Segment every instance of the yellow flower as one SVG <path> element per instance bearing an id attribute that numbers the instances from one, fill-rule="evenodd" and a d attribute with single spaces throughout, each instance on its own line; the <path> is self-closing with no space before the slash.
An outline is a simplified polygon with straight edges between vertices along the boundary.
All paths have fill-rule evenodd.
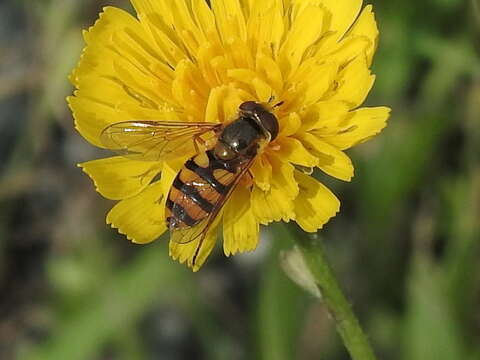
<path id="1" fill-rule="evenodd" d="M 273 95 L 275 102 L 283 101 L 282 105 L 273 110 L 280 124 L 280 134 L 257 157 L 251 169 L 253 184 L 240 183 L 223 208 L 223 249 L 227 256 L 256 248 L 259 236 L 259 224 L 295 220 L 305 231 L 315 232 L 339 211 L 339 202 L 333 193 L 314 178 L 298 170 L 304 168 L 317 168 L 338 179 L 349 181 L 353 175 L 353 165 L 344 150 L 375 136 L 385 125 L 390 110 L 385 107 L 359 108 L 372 86 L 375 78 L 369 70 L 376 47 L 378 32 L 371 5 L 362 8 L 362 0 L 211 0 L 209 7 L 205 0 L 132 0 L 137 18 L 118 8 L 105 7 L 96 24 L 83 34 L 87 45 L 70 79 L 77 89 L 68 101 L 74 116 L 76 129 L 93 145 L 101 147 L 100 134 L 109 124 L 129 120 L 158 120 L 206 122 L 229 122 L 237 116 L 239 105 L 245 101 L 267 102 Z M 186 159 L 164 162 L 141 161 L 117 156 L 79 164 L 93 180 L 97 189 L 104 197 L 119 201 L 107 215 L 107 222 L 136 243 L 146 243 L 155 240 L 166 230 L 164 215 L 165 201 L 174 178 Z M 197 271 L 214 247 L 216 236 L 212 231 L 205 240 L 182 244 L 170 242 L 170 255 Z"/>

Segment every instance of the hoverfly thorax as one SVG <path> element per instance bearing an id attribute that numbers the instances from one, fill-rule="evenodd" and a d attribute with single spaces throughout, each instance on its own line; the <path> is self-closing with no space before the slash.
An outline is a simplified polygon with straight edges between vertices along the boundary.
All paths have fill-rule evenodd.
<path id="1" fill-rule="evenodd" d="M 261 104 L 253 101 L 248 101 L 243 103 L 239 107 L 240 115 L 244 117 L 248 117 L 254 119 L 261 127 L 264 132 L 267 133 L 268 141 L 273 141 L 277 137 L 279 130 L 279 126 L 277 118 Z"/>
<path id="2" fill-rule="evenodd" d="M 278 134 L 278 122 L 275 116 L 265 109 L 263 105 L 252 101 L 248 101 L 241 104 L 239 108 L 239 115 L 238 119 L 227 125 L 225 127 L 219 137 L 214 152 L 219 159 L 226 160 L 230 160 L 236 157 L 245 157 L 250 158 L 257 155 L 259 148 L 264 145 L 275 139 Z"/>

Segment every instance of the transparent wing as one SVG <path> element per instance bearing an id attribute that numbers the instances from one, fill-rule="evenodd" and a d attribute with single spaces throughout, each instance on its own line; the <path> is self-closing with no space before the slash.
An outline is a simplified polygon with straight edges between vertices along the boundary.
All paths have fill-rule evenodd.
<path id="1" fill-rule="evenodd" d="M 213 137 L 218 132 L 222 125 L 214 123 L 173 122 L 161 121 L 126 121 L 113 124 L 105 128 L 101 134 L 101 141 L 106 148 L 114 151 L 120 155 L 133 159 L 151 161 L 169 160 L 191 154 L 196 153 L 196 143 L 202 135 L 207 134 Z"/>
<path id="2" fill-rule="evenodd" d="M 188 243 L 194 241 L 198 241 L 196 252 L 193 259 L 193 264 L 195 264 L 195 260 L 200 250 L 204 240 L 209 231 L 216 226 L 219 218 L 218 215 L 222 212 L 223 206 L 231 195 L 241 179 L 246 175 L 254 160 L 254 158 L 252 158 L 240 165 L 239 170 L 235 173 L 231 173 L 223 178 L 219 177 L 216 179 L 225 184 L 229 183 L 230 185 L 228 192 L 222 196 L 218 196 L 213 204 L 213 210 L 210 214 L 197 224 L 191 227 L 176 229 L 171 229 L 171 241 L 182 244 Z"/>

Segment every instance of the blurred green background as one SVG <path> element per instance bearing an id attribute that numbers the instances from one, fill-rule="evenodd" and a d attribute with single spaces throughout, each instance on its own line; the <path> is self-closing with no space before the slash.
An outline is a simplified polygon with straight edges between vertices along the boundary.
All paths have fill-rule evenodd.
<path id="1" fill-rule="evenodd" d="M 82 46 L 81 29 L 91 25 L 102 7 L 109 4 L 132 10 L 127 1 L 69 0 L 0 0 L 0 359 L 188 359 L 337 360 L 349 359 L 323 306 L 297 287 L 280 271 L 278 253 L 293 246 L 280 224 L 263 229 L 263 242 L 256 252 L 227 259 L 218 251 L 196 275 L 168 258 L 165 238 L 146 246 L 134 245 L 105 225 L 104 216 L 113 203 L 100 197 L 76 163 L 106 155 L 85 142 L 75 131 L 64 98 L 73 91 L 66 77 L 78 60 Z M 356 175 L 351 183 L 342 183 L 318 174 L 342 199 L 342 211 L 321 231 L 330 261 L 381 359 L 396 360 L 480 360 L 480 59 L 480 2 L 455 0 L 400 1 L 373 1 L 381 33 L 380 45 L 373 67 L 378 79 L 367 104 L 390 106 L 393 110 L 389 125 L 379 137 L 349 152 L 356 165 Z"/>

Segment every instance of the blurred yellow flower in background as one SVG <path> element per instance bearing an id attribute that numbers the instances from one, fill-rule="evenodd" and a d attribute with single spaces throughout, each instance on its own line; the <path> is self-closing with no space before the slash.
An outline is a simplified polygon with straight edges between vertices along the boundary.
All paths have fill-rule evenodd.
<path id="1" fill-rule="evenodd" d="M 80 62 L 69 79 L 77 89 L 68 101 L 74 116 L 76 129 L 93 145 L 104 148 L 100 138 L 103 129 L 114 123 L 131 120 L 202 122 L 229 122 L 236 118 L 239 105 L 245 101 L 268 102 L 271 97 L 284 103 L 272 110 L 279 121 L 280 133 L 256 158 L 251 170 L 253 183 L 240 183 L 223 207 L 223 247 L 226 255 L 256 249 L 259 236 L 259 224 L 295 220 L 305 231 L 315 232 L 338 212 L 340 203 L 334 194 L 313 177 L 299 170 L 317 167 L 328 175 L 348 182 L 353 175 L 353 166 L 345 150 L 374 136 L 385 126 L 390 110 L 386 107 L 360 108 L 375 80 L 369 69 L 376 48 L 378 32 L 371 5 L 362 8 L 361 0 L 212 0 L 210 6 L 203 0 L 132 0 L 137 18 L 115 7 L 106 7 L 98 20 L 84 35 L 86 43 Z M 104 197 L 119 201 L 107 215 L 107 222 L 136 243 L 146 243 L 155 240 L 167 229 L 165 221 L 165 202 L 173 181 L 186 159 L 183 153 L 176 161 L 141 161 L 118 156 L 86 162 L 80 165 L 93 180 L 97 189 Z M 205 240 L 182 244 L 170 242 L 170 255 L 198 271 L 214 246 L 217 236 L 213 231 Z"/>

